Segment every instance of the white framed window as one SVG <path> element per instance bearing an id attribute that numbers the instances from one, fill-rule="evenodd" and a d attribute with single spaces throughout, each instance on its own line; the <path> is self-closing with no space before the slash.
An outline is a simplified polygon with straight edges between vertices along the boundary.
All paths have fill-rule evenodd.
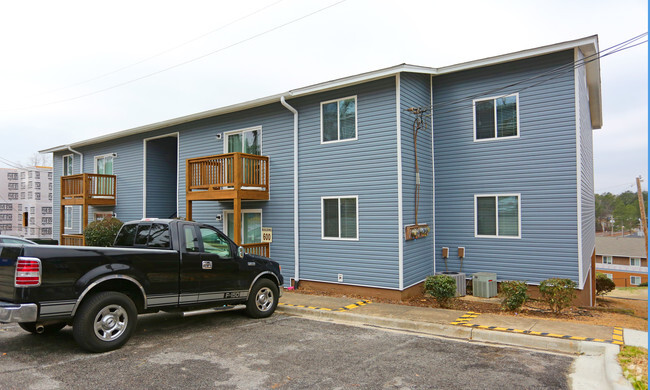
<path id="1" fill-rule="evenodd" d="M 73 207 L 71 206 L 65 206 L 64 211 L 64 228 L 67 229 L 72 229 L 73 227 Z"/>
<path id="2" fill-rule="evenodd" d="M 358 195 L 348 196 L 321 197 L 321 223 L 322 239 L 331 240 L 340 240 L 359 241 L 358 206 Z"/>
<path id="3" fill-rule="evenodd" d="M 248 244 L 261 243 L 262 241 L 261 237 L 262 221 L 262 209 L 245 209 L 241 211 L 241 244 Z M 234 238 L 234 210 L 224 210 L 224 225 L 223 229 L 230 238 Z"/>
<path id="4" fill-rule="evenodd" d="M 521 238 L 521 209 L 520 194 L 477 194 L 475 197 L 475 237 L 506 238 Z"/>
<path id="5" fill-rule="evenodd" d="M 113 158 L 114 160 L 113 154 L 107 154 L 109 155 L 95 156 L 95 173 L 100 174 L 113 175 Z"/>
<path id="6" fill-rule="evenodd" d="M 602 256 L 602 263 L 605 264 L 613 264 L 613 261 L 612 256 Z"/>
<path id="7" fill-rule="evenodd" d="M 321 143 L 357 140 L 357 96 L 351 96 L 343 98 L 321 102 Z"/>
<path id="8" fill-rule="evenodd" d="M 74 155 L 70 154 L 68 155 L 64 155 L 63 158 L 63 171 L 62 175 L 65 176 L 72 175 L 73 173 L 73 156 Z"/>
<path id="9" fill-rule="evenodd" d="M 223 133 L 224 137 L 224 153 L 233 153 L 237 152 L 258 155 L 262 155 L 262 126 L 256 126 L 254 127 L 225 132 Z"/>
<path id="10" fill-rule="evenodd" d="M 480 141 L 519 137 L 519 93 L 516 94 L 473 100 L 474 134 L 474 141 Z"/>
<path id="11" fill-rule="evenodd" d="M 630 258 L 630 266 L 635 266 L 640 267 L 641 265 L 641 259 L 639 258 Z"/>
<path id="12" fill-rule="evenodd" d="M 635 285 L 637 286 L 641 284 L 641 277 L 639 276 L 630 276 L 630 281 L 631 285 Z"/>
<path id="13" fill-rule="evenodd" d="M 611 280 L 613 280 L 613 274 L 609 273 L 604 273 L 605 276 Z"/>
<path id="14" fill-rule="evenodd" d="M 93 217 L 94 221 L 100 221 L 105 219 L 112 218 L 113 214 L 112 212 L 95 212 Z"/>

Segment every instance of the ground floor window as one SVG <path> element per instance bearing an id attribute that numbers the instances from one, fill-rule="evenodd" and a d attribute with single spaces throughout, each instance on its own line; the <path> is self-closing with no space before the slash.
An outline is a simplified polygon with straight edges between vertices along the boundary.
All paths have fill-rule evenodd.
<path id="1" fill-rule="evenodd" d="M 475 237 L 491 237 L 520 238 L 520 228 L 521 224 L 520 211 L 520 194 L 487 194 L 483 195 L 475 195 Z"/>
<path id="2" fill-rule="evenodd" d="M 344 196 L 340 197 L 322 197 L 321 209 L 322 237 L 324 239 L 353 240 L 358 240 L 359 235 L 358 228 L 358 196 Z"/>
<path id="3" fill-rule="evenodd" d="M 242 210 L 241 215 L 241 232 L 242 244 L 248 244 L 261 243 L 262 214 L 262 210 Z M 234 236 L 234 212 L 228 209 L 225 213 L 225 218 L 224 225 L 227 235 L 232 239 Z"/>
<path id="4" fill-rule="evenodd" d="M 630 283 L 633 285 L 637 285 L 637 286 L 641 284 L 641 277 L 637 276 L 631 276 L 630 279 Z"/>
<path id="5" fill-rule="evenodd" d="M 112 212 L 95 212 L 94 215 L 94 221 L 100 221 L 106 219 L 112 218 L 113 215 Z"/>
<path id="6" fill-rule="evenodd" d="M 613 280 L 613 274 L 609 273 L 604 273 L 605 276 L 610 279 Z"/>
<path id="7" fill-rule="evenodd" d="M 72 229 L 73 225 L 73 210 L 72 206 L 65 206 L 64 211 L 64 225 L 65 229 Z"/>

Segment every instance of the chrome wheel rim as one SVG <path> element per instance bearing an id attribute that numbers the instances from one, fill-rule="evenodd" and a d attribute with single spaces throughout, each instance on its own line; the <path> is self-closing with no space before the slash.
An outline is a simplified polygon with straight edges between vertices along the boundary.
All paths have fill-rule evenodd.
<path id="1" fill-rule="evenodd" d="M 128 315 L 126 311 L 122 306 L 115 304 L 104 307 L 101 311 L 99 311 L 95 318 L 94 325 L 94 333 L 97 338 L 103 341 L 112 341 L 118 339 L 126 330 L 128 322 Z"/>
<path id="2" fill-rule="evenodd" d="M 256 299 L 256 305 L 258 309 L 263 312 L 268 311 L 272 306 L 274 301 L 273 294 L 272 290 L 267 287 L 263 287 L 257 292 Z"/>

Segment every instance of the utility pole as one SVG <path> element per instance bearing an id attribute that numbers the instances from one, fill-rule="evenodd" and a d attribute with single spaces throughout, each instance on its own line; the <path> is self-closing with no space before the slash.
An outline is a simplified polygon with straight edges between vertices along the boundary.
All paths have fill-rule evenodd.
<path id="1" fill-rule="evenodd" d="M 646 216 L 645 212 L 645 208 L 642 191 L 641 184 L 642 179 L 640 175 L 636 180 L 637 188 L 639 203 L 641 219 L 644 234 L 646 255 L 646 260 L 648 257 L 648 232 Z"/>

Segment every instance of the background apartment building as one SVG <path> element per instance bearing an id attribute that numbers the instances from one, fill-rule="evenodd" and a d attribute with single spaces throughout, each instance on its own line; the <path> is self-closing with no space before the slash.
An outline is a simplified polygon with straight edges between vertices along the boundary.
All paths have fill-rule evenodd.
<path id="1" fill-rule="evenodd" d="M 52 239 L 53 216 L 52 209 L 52 167 L 35 166 L 23 168 L 0 168 L 0 234 L 31 238 Z M 23 212 L 28 212 L 28 226 L 23 226 Z"/>

